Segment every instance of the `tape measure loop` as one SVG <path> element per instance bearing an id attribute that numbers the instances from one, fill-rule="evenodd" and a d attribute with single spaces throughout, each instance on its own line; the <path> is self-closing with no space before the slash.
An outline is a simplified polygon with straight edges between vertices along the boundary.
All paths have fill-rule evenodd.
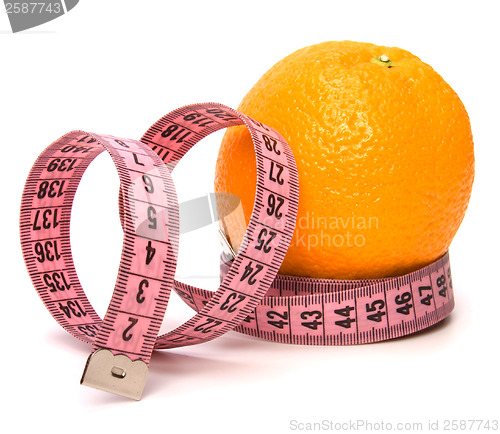
<path id="1" fill-rule="evenodd" d="M 178 161 L 199 141 L 214 131 L 231 126 L 245 125 L 250 132 L 254 146 L 257 167 L 256 198 L 250 221 L 235 259 L 230 269 L 218 290 L 208 299 L 202 301 L 203 305 L 197 306 L 198 313 L 191 319 L 174 330 L 159 337 L 154 348 L 170 348 L 207 342 L 235 328 L 261 301 L 275 277 L 291 239 L 295 225 L 298 203 L 298 176 L 294 158 L 290 148 L 283 137 L 273 129 L 224 105 L 216 103 L 205 103 L 185 106 L 166 115 L 156 122 L 144 135 L 141 140 L 152 148 L 173 169 Z M 263 231 L 274 230 L 275 236 L 272 244 L 265 250 L 255 248 L 255 235 Z M 282 183 L 272 182 L 263 175 L 269 171 L 270 164 L 278 164 L 283 168 Z M 175 287 L 178 294 L 189 304 L 193 298 L 191 291 L 183 291 L 181 284 Z M 271 210 L 264 208 L 262 203 L 275 203 Z"/>
<path id="2" fill-rule="evenodd" d="M 434 262 L 406 275 L 382 279 L 356 280 L 337 280 L 308 278 L 278 274 L 266 294 L 254 311 L 237 326 L 234 331 L 267 340 L 300 345 L 348 345 L 377 342 L 417 332 L 440 322 L 450 314 L 454 307 L 454 300 L 448 252 Z M 196 311 L 209 301 L 214 293 L 175 280 L 174 290 L 190 295 L 182 299 Z M 221 254 L 221 281 L 229 271 L 231 260 Z"/>
<path id="3" fill-rule="evenodd" d="M 24 258 L 32 281 L 43 302 L 56 320 L 75 337 L 94 345 L 94 349 L 105 348 L 115 354 L 122 354 L 133 360 L 140 359 L 148 364 L 156 337 L 165 311 L 173 281 L 177 257 L 179 226 L 178 205 L 170 173 L 158 156 L 141 142 L 80 131 L 72 131 L 53 143 L 39 156 L 29 175 L 23 192 L 20 222 L 21 240 Z M 86 296 L 77 275 L 71 252 L 69 228 L 72 204 L 79 182 L 89 164 L 105 149 L 110 154 L 119 175 L 123 196 L 122 207 L 124 235 L 123 242 L 124 247 L 112 300 L 103 319 L 99 317 Z"/>

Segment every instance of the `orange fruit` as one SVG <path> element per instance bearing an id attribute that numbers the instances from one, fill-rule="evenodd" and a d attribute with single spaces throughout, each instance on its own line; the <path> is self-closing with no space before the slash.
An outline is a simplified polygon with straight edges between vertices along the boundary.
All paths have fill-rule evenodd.
<path id="1" fill-rule="evenodd" d="M 299 172 L 300 194 L 296 230 L 280 270 L 282 274 L 341 279 L 379 278 L 404 274 L 430 263 L 446 252 L 463 219 L 471 192 L 474 174 L 473 139 L 468 115 L 458 96 L 434 69 L 404 49 L 349 41 L 321 43 L 300 49 L 280 61 L 264 74 L 243 99 L 238 110 L 274 128 L 282 134 L 292 148 Z M 236 250 L 239 246 L 254 204 L 256 172 L 254 151 L 249 134 L 245 127 L 231 127 L 224 134 L 216 165 L 215 191 L 239 195 L 246 222 L 239 225 L 231 224 L 226 227 L 228 239 Z"/>

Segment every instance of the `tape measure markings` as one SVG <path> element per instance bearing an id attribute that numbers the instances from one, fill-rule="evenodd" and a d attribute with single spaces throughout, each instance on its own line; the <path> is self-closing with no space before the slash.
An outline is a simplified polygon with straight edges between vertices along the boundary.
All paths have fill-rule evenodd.
<path id="1" fill-rule="evenodd" d="M 141 236 L 140 228 L 133 229 L 138 224 L 137 217 L 125 212 L 124 250 L 114 294 L 106 315 L 102 321 L 92 307 L 82 289 L 72 260 L 69 235 L 69 225 L 70 211 L 75 193 L 83 173 L 92 160 L 105 149 L 110 153 L 119 174 L 122 188 L 128 190 L 125 206 L 134 211 L 146 205 L 152 210 L 157 208 L 146 200 L 139 199 L 140 203 L 134 203 L 134 182 L 127 168 L 132 160 L 151 176 L 154 170 L 165 172 L 155 178 L 164 180 L 168 173 L 160 159 L 140 142 L 73 131 L 52 144 L 36 162 L 31 172 L 23 194 L 21 218 L 21 234 L 24 256 L 34 284 L 47 307 L 59 323 L 75 336 L 99 348 L 104 347 L 116 353 L 127 354 L 132 359 L 139 354 L 144 363 L 149 362 L 153 344 L 144 341 L 138 352 L 108 341 L 111 331 L 123 322 L 118 319 L 121 314 L 133 316 L 134 322 L 137 318 L 150 319 L 145 338 L 159 330 L 168 299 L 169 285 L 161 282 L 162 289 L 150 307 L 153 313 L 144 314 L 143 310 L 127 309 L 126 295 L 130 295 L 131 288 L 127 288 L 128 276 L 127 272 L 135 255 L 130 255 Z M 46 223 L 41 227 L 37 226 L 33 211 L 38 215 L 40 209 L 53 209 L 55 213 L 63 207 L 57 227 Z M 45 264 L 44 251 L 36 248 L 37 244 L 45 240 L 61 240 L 61 252 L 55 250 L 48 259 L 53 265 Z M 175 269 L 170 260 L 163 261 L 165 273 L 158 275 L 167 283 L 169 273 L 171 286 Z M 177 203 L 173 202 L 162 208 L 155 200 L 154 205 L 163 212 L 175 213 Z M 161 188 L 175 198 L 174 186 L 162 183 Z M 146 237 L 171 248 L 172 244 L 156 237 Z M 69 152 L 82 152 L 88 155 L 65 158 Z M 163 254 L 176 260 L 171 251 L 165 248 Z M 38 251 L 41 270 L 33 253 L 32 248 Z M 146 278 L 152 273 L 133 273 Z M 156 163 L 147 168 L 147 162 L 155 159 Z M 50 172 L 63 172 L 54 178 Z M 85 146 L 74 146 L 81 141 L 85 141 Z M 74 296 L 68 297 L 66 290 L 71 290 Z M 169 215 L 169 221 L 175 221 L 175 215 Z M 116 143 L 122 148 L 118 152 Z M 148 232 L 143 230 L 143 236 Z M 146 157 L 145 161 L 138 160 Z"/>
<path id="2" fill-rule="evenodd" d="M 163 154 L 168 155 L 172 166 L 199 140 L 211 132 L 231 125 L 246 125 L 253 134 L 258 165 L 273 152 L 287 163 L 288 178 L 266 193 L 281 204 L 283 213 L 265 216 L 261 208 L 255 207 L 248 233 L 250 238 L 262 219 L 270 227 L 283 227 L 276 240 L 280 251 L 251 253 L 234 261 L 234 277 L 230 274 L 221 288 L 198 314 L 172 332 L 157 339 L 173 281 L 177 248 L 178 224 L 178 205 L 168 169 L 156 154 L 141 142 L 78 131 L 67 134 L 47 148 L 33 166 L 23 193 L 20 226 L 23 252 L 28 270 L 35 286 L 46 306 L 56 320 L 73 335 L 94 346 L 94 351 L 88 359 L 82 379 L 83 384 L 139 399 L 142 392 L 153 347 L 172 347 L 208 341 L 232 329 L 254 309 L 274 278 L 293 233 L 299 195 L 294 193 L 298 186 L 293 157 L 278 133 L 268 129 L 261 137 L 247 117 L 219 104 L 201 104 L 179 109 L 160 121 L 162 137 L 171 142 Z M 71 253 L 69 227 L 72 203 L 81 178 L 88 165 L 105 148 L 111 156 L 120 178 L 119 208 L 124 236 L 122 254 L 113 296 L 103 319 L 99 318 L 85 295 L 77 276 Z M 209 120 L 202 118 L 203 124 L 190 129 L 177 123 L 200 120 L 201 114 L 192 110 L 196 108 L 211 115 Z M 154 296 L 145 304 L 145 289 Z M 266 181 L 259 175 L 258 184 L 263 185 Z M 160 190 L 163 194 L 161 198 L 153 198 Z M 247 239 L 242 252 L 249 250 Z M 174 223 L 174 235 L 170 221 Z"/>
<path id="3" fill-rule="evenodd" d="M 28 269 L 37 288 L 46 284 L 54 293 L 55 297 L 54 304 L 60 300 L 68 302 L 64 297 L 58 297 L 57 289 L 64 290 L 72 288 L 75 292 L 76 307 L 80 309 L 80 300 L 87 315 L 95 321 L 98 317 L 79 290 L 76 274 L 71 272 L 72 267 L 71 254 L 69 243 L 69 218 L 64 212 L 72 206 L 64 204 L 68 202 L 65 197 L 74 194 L 77 186 L 72 186 L 70 170 L 57 170 L 69 175 L 53 177 L 49 174 L 57 169 L 66 169 L 70 166 L 56 166 L 52 163 L 61 163 L 61 159 L 54 158 L 55 153 L 61 149 L 61 143 L 57 143 L 43 154 L 48 157 L 39 159 L 32 170 L 35 182 L 28 183 L 23 195 L 22 206 L 25 212 L 21 214 L 21 222 L 31 222 L 33 210 L 42 209 L 49 210 L 56 216 L 57 210 L 61 208 L 61 220 L 57 231 L 55 224 L 43 227 L 37 227 L 35 223 L 21 226 L 21 242 Z M 38 202 L 44 203 L 45 198 L 59 197 L 64 195 L 63 205 L 30 207 L 33 201 L 30 197 L 37 196 Z M 54 316 L 60 319 L 60 324 L 69 325 L 62 313 L 49 305 L 52 298 L 48 292 L 42 291 L 40 295 Z M 37 260 L 45 263 L 45 253 L 49 262 L 54 263 L 54 268 L 46 266 L 38 272 Z M 84 166 L 87 158 L 75 158 L 62 160 L 69 164 L 78 160 L 82 160 Z M 69 263 L 67 267 L 58 267 L 58 257 Z M 58 251 L 56 242 L 48 244 L 49 240 L 61 240 L 61 252 Z M 38 258 L 29 258 L 31 247 L 36 250 Z M 44 174 L 43 178 L 39 180 L 45 168 L 45 161 L 49 162 L 47 169 Z M 74 173 L 83 173 L 84 169 L 76 167 Z M 48 251 L 50 247 L 54 248 L 54 255 Z M 62 189 L 68 180 L 68 188 Z M 53 230 L 61 236 L 52 235 Z M 45 234 L 45 238 L 36 234 Z M 44 282 L 40 282 L 42 274 Z M 39 243 L 45 241 L 45 246 Z M 34 243 L 34 247 L 29 245 Z"/>
<path id="4" fill-rule="evenodd" d="M 345 281 L 277 275 L 294 231 L 298 204 L 298 176 L 293 155 L 285 140 L 274 130 L 221 104 L 207 103 L 185 106 L 168 114 L 156 122 L 144 135 L 141 142 L 79 131 L 68 133 L 45 150 L 32 168 L 23 193 L 20 222 L 21 242 L 27 268 L 41 298 L 56 320 L 73 335 L 95 347 L 87 363 L 82 380 L 85 384 L 134 398 L 140 398 L 153 348 L 170 348 L 206 342 L 232 330 L 276 342 L 321 345 L 341 345 L 380 341 L 415 332 L 438 322 L 450 313 L 454 305 L 448 253 L 427 267 L 404 276 L 382 279 Z M 217 291 L 211 292 L 174 280 L 179 227 L 178 205 L 170 172 L 181 158 L 200 140 L 216 130 L 244 124 L 250 132 L 256 156 L 257 181 L 254 205 L 247 229 L 237 255 L 230 259 L 223 255 L 221 263 L 221 283 Z M 69 231 L 72 202 L 81 178 L 88 164 L 105 149 L 111 155 L 120 178 L 119 209 L 124 236 L 122 256 L 112 299 L 102 321 L 83 292 L 72 260 Z M 171 332 L 157 337 L 167 305 L 171 287 L 197 312 L 192 318 Z"/>
<path id="5" fill-rule="evenodd" d="M 287 343 L 303 344 L 308 342 L 318 345 L 340 345 L 373 342 L 398 337 L 421 330 L 438 322 L 448 315 L 454 306 L 448 253 L 430 265 L 404 276 L 377 280 L 345 281 L 336 281 L 281 275 L 277 275 L 268 292 L 251 316 L 233 330 L 260 338 Z M 197 310 L 209 301 L 212 293 L 175 280 L 174 288 L 188 305 Z M 221 278 L 228 272 L 228 263 L 221 263 Z"/>
<path id="6" fill-rule="evenodd" d="M 246 236 L 246 246 L 240 247 L 240 253 L 233 264 L 234 271 L 229 274 L 226 280 L 192 319 L 171 332 L 158 338 L 157 348 L 170 348 L 181 345 L 205 342 L 230 330 L 250 313 L 267 290 L 275 275 L 283 258 L 293 231 L 298 200 L 298 194 L 293 194 L 298 187 L 296 172 L 293 178 L 287 178 L 285 182 L 272 189 L 273 193 L 282 200 L 283 213 L 278 216 L 269 216 L 268 221 L 270 227 L 280 226 L 278 220 L 283 218 L 286 228 L 281 232 L 278 245 L 282 246 L 279 251 L 273 251 L 270 259 L 266 259 L 254 253 L 245 255 L 254 232 L 264 218 L 258 194 Z M 146 132 L 141 140 L 156 150 L 166 163 L 173 168 L 179 159 L 195 144 L 205 136 L 222 128 L 238 125 L 246 125 L 250 132 L 254 143 L 257 167 L 262 168 L 264 159 L 283 160 L 288 166 L 288 171 L 295 170 L 295 163 L 286 143 L 276 131 L 266 128 L 264 138 L 261 125 L 225 106 L 218 104 L 210 103 L 187 106 L 168 114 L 158 121 Z M 225 303 L 237 300 L 238 307 L 230 312 Z M 258 281 L 258 285 L 253 287 L 257 282 L 253 277 L 254 269 L 263 275 Z M 258 175 L 258 185 L 266 185 L 262 175 Z M 266 139 L 274 145 L 266 148 Z M 245 283 L 246 278 L 251 284 Z M 290 211 L 284 211 L 290 206 Z M 274 155 L 282 157 L 277 159 Z"/>

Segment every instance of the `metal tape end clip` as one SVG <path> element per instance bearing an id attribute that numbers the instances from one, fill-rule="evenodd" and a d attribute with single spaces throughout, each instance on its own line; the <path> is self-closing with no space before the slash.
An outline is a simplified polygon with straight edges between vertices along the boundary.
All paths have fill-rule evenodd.
<path id="1" fill-rule="evenodd" d="M 100 349 L 91 354 L 88 359 L 81 379 L 80 384 L 112 393 L 133 399 L 140 400 L 147 379 L 148 367 L 142 360 L 133 361 L 127 356 L 122 354 L 116 355 L 105 349 Z"/>

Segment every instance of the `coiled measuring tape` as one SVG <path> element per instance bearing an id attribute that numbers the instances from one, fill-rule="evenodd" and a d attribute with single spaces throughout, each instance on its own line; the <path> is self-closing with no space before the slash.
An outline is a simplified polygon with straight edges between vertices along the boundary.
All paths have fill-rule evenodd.
<path id="1" fill-rule="evenodd" d="M 349 345 L 375 342 L 399 337 L 419 331 L 435 324 L 447 316 L 453 310 L 454 302 L 449 257 L 448 253 L 426 267 L 400 277 L 368 280 L 337 280 L 308 278 L 278 274 L 267 293 L 253 313 L 233 330 L 263 339 L 285 343 L 312 345 Z M 210 299 L 211 292 L 175 280 L 174 288 L 186 303 L 197 311 Z M 232 253 L 221 254 L 221 278 L 228 272 L 233 259 Z"/>
<path id="2" fill-rule="evenodd" d="M 448 254 L 423 269 L 401 277 L 362 281 L 337 281 L 277 275 L 294 231 L 299 195 L 296 165 L 290 148 L 278 132 L 224 105 L 208 103 L 185 106 L 168 114 L 155 123 L 139 141 L 76 131 L 67 134 L 48 147 L 39 157 L 28 176 L 22 198 L 20 225 L 22 250 L 31 279 L 42 300 L 55 319 L 70 333 L 94 347 L 85 367 L 82 384 L 140 400 L 145 383 L 152 349 L 171 348 L 206 342 L 232 330 L 279 342 L 332 345 L 371 342 L 396 337 L 423 329 L 445 318 L 453 308 L 453 296 Z M 246 232 L 237 254 L 224 258 L 221 268 L 221 286 L 214 293 L 174 280 L 179 230 L 178 205 L 170 172 L 191 147 L 204 137 L 218 129 L 244 124 L 249 129 L 254 144 L 257 166 L 256 200 Z M 120 212 L 124 234 L 122 257 L 111 302 L 102 321 L 93 309 L 79 282 L 71 255 L 69 229 L 71 208 L 78 184 L 87 166 L 104 149 L 110 153 L 120 176 Z M 190 320 L 167 334 L 157 337 L 172 288 L 197 312 Z M 281 177 L 271 176 L 277 166 Z"/>

